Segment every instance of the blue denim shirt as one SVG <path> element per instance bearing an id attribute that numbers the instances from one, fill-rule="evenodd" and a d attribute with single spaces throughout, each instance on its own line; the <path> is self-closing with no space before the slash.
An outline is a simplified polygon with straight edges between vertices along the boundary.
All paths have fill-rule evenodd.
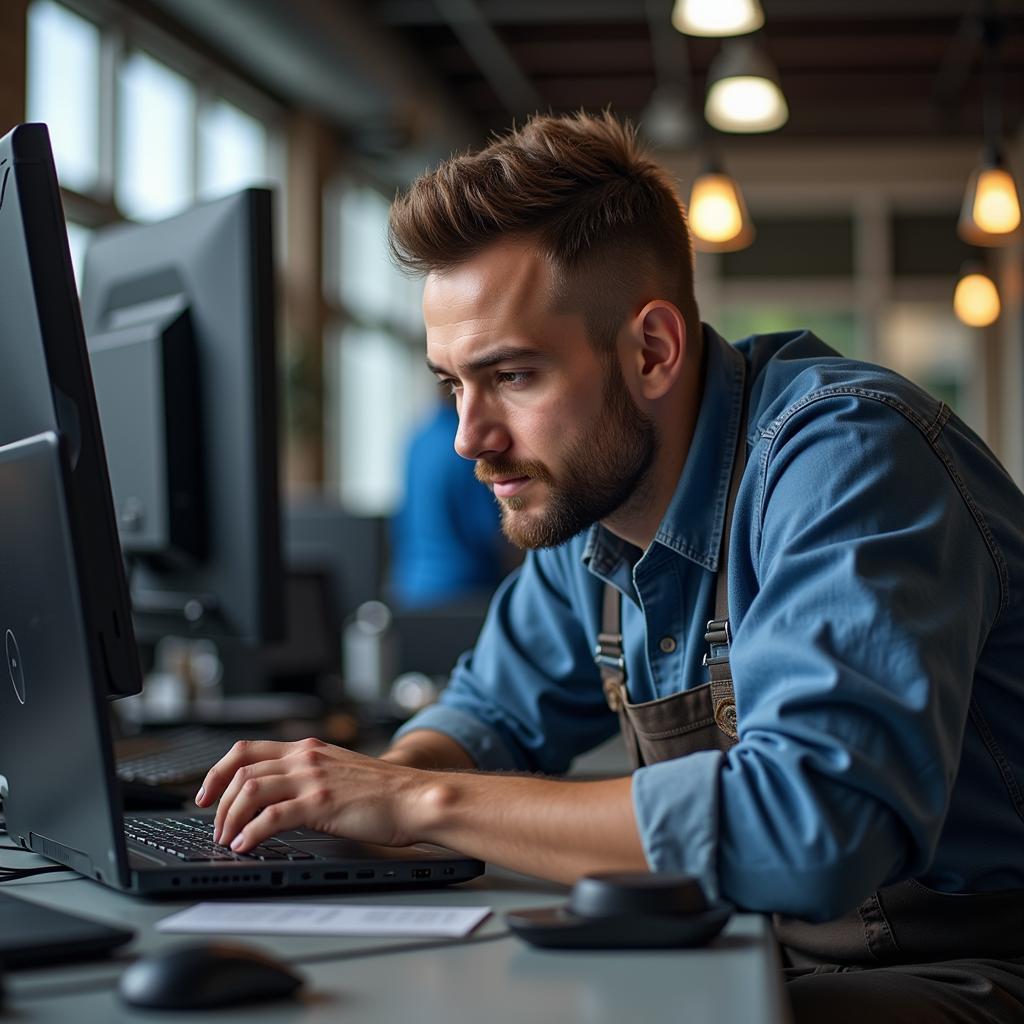
<path id="1" fill-rule="evenodd" d="M 403 727 L 441 730 L 463 745 L 481 768 L 563 773 L 575 757 L 617 731 L 593 659 L 605 580 L 623 593 L 623 634 L 631 700 L 645 701 L 704 684 L 705 624 L 711 617 L 732 453 L 743 399 L 742 360 L 749 366 L 748 463 L 736 498 L 728 575 L 739 742 L 728 753 L 704 751 L 642 768 L 633 774 L 632 796 L 645 854 L 652 870 L 690 872 L 711 892 L 747 908 L 825 920 L 847 911 L 877 887 L 909 877 L 949 894 L 1024 886 L 1024 497 L 982 442 L 944 405 L 890 370 L 841 358 L 807 331 L 757 336 L 731 347 L 707 327 L 706 383 L 691 451 L 656 538 L 644 553 L 598 526 L 557 548 L 533 552 L 497 592 L 475 649 L 460 660 L 440 701 Z"/>

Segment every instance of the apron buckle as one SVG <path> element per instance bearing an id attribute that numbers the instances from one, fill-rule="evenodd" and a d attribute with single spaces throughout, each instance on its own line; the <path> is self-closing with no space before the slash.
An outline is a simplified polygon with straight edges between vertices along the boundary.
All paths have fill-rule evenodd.
<path id="1" fill-rule="evenodd" d="M 603 688 L 607 704 L 610 710 L 617 713 L 622 710 L 626 703 L 626 698 L 625 687 L 619 680 L 613 679 L 608 679 L 603 683 Z"/>
<path id="2" fill-rule="evenodd" d="M 728 698 L 716 702 L 714 708 L 714 718 L 718 727 L 725 735 L 734 740 L 738 739 L 738 726 L 736 705 L 733 699 Z"/>

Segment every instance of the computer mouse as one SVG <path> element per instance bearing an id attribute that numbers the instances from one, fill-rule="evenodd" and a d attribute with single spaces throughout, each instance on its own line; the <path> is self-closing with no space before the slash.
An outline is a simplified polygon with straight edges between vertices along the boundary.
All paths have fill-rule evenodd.
<path id="1" fill-rule="evenodd" d="M 303 983 L 302 977 L 285 964 L 258 950 L 242 945 L 222 943 L 206 943 L 179 946 L 139 958 L 121 976 L 119 990 L 122 1000 L 134 1006 L 180 1010 L 201 1009 L 267 1001 L 293 996 Z"/>

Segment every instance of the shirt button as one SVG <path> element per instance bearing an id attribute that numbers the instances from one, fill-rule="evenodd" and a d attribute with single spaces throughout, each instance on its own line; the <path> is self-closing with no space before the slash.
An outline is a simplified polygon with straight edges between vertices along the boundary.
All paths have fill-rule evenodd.
<path id="1" fill-rule="evenodd" d="M 670 636 L 666 636 L 660 639 L 659 645 L 661 652 L 668 654 L 673 652 L 676 648 L 676 641 Z"/>

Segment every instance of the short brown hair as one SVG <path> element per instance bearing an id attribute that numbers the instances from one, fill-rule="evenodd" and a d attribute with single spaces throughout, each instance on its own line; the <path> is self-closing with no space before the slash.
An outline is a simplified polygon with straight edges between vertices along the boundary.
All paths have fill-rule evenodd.
<path id="1" fill-rule="evenodd" d="M 536 116 L 479 151 L 456 155 L 416 180 L 391 206 L 388 243 L 396 263 L 417 273 L 442 272 L 461 264 L 492 243 L 514 236 L 535 237 L 554 267 L 561 305 L 581 310 L 594 344 L 609 348 L 644 283 L 653 279 L 666 293 L 646 296 L 667 298 L 679 305 L 690 331 L 699 339 L 699 316 L 693 290 L 693 252 L 684 209 L 669 174 L 650 159 L 638 144 L 635 129 L 606 112 L 596 116 L 581 112 L 570 116 Z"/>

